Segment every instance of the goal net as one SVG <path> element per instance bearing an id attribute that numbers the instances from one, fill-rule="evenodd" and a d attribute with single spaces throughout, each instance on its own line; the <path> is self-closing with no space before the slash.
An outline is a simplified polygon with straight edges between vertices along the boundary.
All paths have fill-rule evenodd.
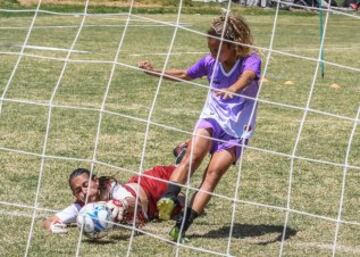
<path id="1" fill-rule="evenodd" d="M 0 256 L 358 256 L 360 232 L 359 174 L 360 170 L 360 89 L 359 14 L 340 9 L 307 7 L 288 1 L 274 1 L 273 9 L 241 9 L 237 3 L 227 2 L 209 7 L 209 13 L 220 12 L 220 7 L 245 16 L 255 38 L 254 48 L 262 58 L 263 65 L 259 93 L 254 99 L 258 104 L 256 131 L 237 164 L 229 169 L 217 187 L 205 211 L 187 232 L 190 243 L 171 242 L 168 233 L 174 222 L 151 222 L 140 228 L 130 225 L 121 225 L 104 239 L 94 242 L 85 239 L 76 227 L 69 227 L 67 235 L 51 235 L 41 227 L 42 220 L 67 206 L 74 200 L 67 182 L 70 172 L 77 167 L 84 167 L 99 175 L 110 175 L 122 182 L 156 165 L 168 165 L 173 163 L 172 149 L 178 144 L 191 138 L 209 90 L 206 79 L 176 82 L 167 80 L 161 75 L 168 68 L 187 68 L 208 52 L 206 31 L 216 14 L 208 14 L 200 8 L 193 12 L 180 0 L 174 13 L 139 13 L 139 3 L 131 1 L 112 12 L 104 12 L 98 1 L 64 1 L 68 4 L 75 2 L 83 5 L 49 5 L 49 1 L 37 0 L 29 6 L 0 1 L 0 134 L 0 219 L 2 226 L 0 234 Z M 183 188 L 188 202 L 197 191 L 208 160 L 204 160 L 202 165 Z M 159 77 L 146 75 L 137 65 L 140 60 L 151 60 L 162 72 Z M 280 10 L 284 5 L 293 11 Z"/>

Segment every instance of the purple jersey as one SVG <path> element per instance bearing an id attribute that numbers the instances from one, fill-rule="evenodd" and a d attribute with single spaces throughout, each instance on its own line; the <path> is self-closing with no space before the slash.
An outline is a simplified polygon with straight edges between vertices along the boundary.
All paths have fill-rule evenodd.
<path id="1" fill-rule="evenodd" d="M 249 138 L 252 134 L 255 128 L 256 110 L 256 104 L 254 100 L 245 98 L 240 96 L 236 96 L 231 99 L 224 100 L 220 96 L 216 96 L 214 90 L 210 90 L 205 104 L 199 119 L 215 119 L 228 135 L 238 138 Z M 246 57 L 238 59 L 230 71 L 226 72 L 220 62 L 216 63 L 216 59 L 209 54 L 200 59 L 199 61 L 187 70 L 187 75 L 192 78 L 199 78 L 206 75 L 210 84 L 213 75 L 213 81 L 210 85 L 211 89 L 224 89 L 229 87 L 235 83 L 244 71 L 252 71 L 256 74 L 256 78 L 252 81 L 241 91 L 237 93 L 249 97 L 255 98 L 257 94 L 259 86 L 258 84 L 261 71 L 261 59 L 255 52 Z M 248 132 L 244 131 L 250 124 L 250 131 Z M 254 113 L 251 118 L 252 110 L 255 107 Z"/>

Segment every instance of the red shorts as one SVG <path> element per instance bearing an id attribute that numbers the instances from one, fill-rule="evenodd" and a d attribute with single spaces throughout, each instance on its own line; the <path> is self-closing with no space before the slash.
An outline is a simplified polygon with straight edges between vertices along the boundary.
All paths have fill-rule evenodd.
<path id="1" fill-rule="evenodd" d="M 176 167 L 172 165 L 168 166 L 156 166 L 149 170 L 143 172 L 145 176 L 141 175 L 140 185 L 146 193 L 149 201 L 148 212 L 149 220 L 150 220 L 157 216 L 158 213 L 156 205 L 157 201 L 163 196 L 167 189 L 168 184 L 167 182 L 159 181 L 159 179 L 169 181 L 171 175 Z M 134 176 L 129 179 L 128 183 L 138 183 L 139 179 L 139 176 Z"/>

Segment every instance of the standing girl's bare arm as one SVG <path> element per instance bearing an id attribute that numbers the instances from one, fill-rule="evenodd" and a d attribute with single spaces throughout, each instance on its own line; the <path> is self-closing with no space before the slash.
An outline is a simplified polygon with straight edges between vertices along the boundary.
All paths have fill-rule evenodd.
<path id="1" fill-rule="evenodd" d="M 174 81 L 182 81 L 187 80 L 185 81 L 192 80 L 192 78 L 187 75 L 187 71 L 183 69 L 168 69 L 170 70 L 165 70 L 164 75 L 163 75 L 166 79 Z M 162 71 L 158 69 L 155 69 L 152 64 L 148 61 L 143 61 L 138 64 L 139 68 L 144 69 L 144 72 L 150 75 L 156 76 L 159 77 L 161 76 Z"/>

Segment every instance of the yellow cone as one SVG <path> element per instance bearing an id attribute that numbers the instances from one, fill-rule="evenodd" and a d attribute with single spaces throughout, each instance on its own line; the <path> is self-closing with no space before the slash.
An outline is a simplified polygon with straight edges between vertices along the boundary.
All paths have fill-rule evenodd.
<path id="1" fill-rule="evenodd" d="M 341 88 L 341 86 L 335 83 L 334 83 L 330 85 L 330 88 L 337 89 Z"/>
<path id="2" fill-rule="evenodd" d="M 295 83 L 292 81 L 287 81 L 283 84 L 288 85 L 293 85 Z"/>

